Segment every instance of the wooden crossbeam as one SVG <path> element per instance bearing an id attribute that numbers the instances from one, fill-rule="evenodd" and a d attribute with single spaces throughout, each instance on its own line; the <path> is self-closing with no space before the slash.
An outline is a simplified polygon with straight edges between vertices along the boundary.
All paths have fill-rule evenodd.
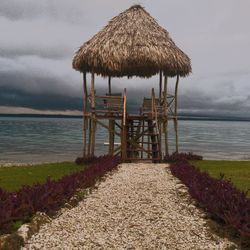
<path id="1" fill-rule="evenodd" d="M 96 122 L 103 127 L 115 134 L 120 137 L 122 135 L 114 130 L 110 130 L 109 126 L 108 126 L 100 121 L 101 120 L 95 119 Z"/>
<path id="2" fill-rule="evenodd" d="M 118 152 L 116 151 L 120 152 L 121 150 L 121 146 L 118 146 L 115 150 L 114 148 L 114 153 Z"/>
<path id="3" fill-rule="evenodd" d="M 133 140 L 130 140 L 129 142 L 134 145 L 134 146 L 142 151 L 151 155 L 152 155 L 152 153 L 142 147 L 137 143 Z"/>

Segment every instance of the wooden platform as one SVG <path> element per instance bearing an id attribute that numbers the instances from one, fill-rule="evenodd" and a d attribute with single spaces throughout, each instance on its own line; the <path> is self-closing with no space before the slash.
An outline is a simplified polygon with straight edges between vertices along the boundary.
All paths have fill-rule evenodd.
<path id="1" fill-rule="evenodd" d="M 127 92 L 125 88 L 123 93 L 111 93 L 111 87 L 106 95 L 96 95 L 94 87 L 94 77 L 92 73 L 91 86 L 91 92 L 89 96 L 86 87 L 84 87 L 84 108 L 83 115 L 84 119 L 83 126 L 83 156 L 91 156 L 95 155 L 95 141 L 97 125 L 105 128 L 108 132 L 109 137 L 108 146 L 108 154 L 113 155 L 119 155 L 124 162 L 143 161 L 160 162 L 168 152 L 168 122 L 173 121 L 176 134 L 176 151 L 178 151 L 177 111 L 176 105 L 177 101 L 176 95 L 167 94 L 165 85 L 164 92 L 159 91 L 159 97 L 155 97 L 154 89 L 152 89 L 151 96 L 143 99 L 142 104 L 137 114 L 129 114 L 127 111 Z M 121 145 L 115 145 L 115 137 L 119 137 Z"/>

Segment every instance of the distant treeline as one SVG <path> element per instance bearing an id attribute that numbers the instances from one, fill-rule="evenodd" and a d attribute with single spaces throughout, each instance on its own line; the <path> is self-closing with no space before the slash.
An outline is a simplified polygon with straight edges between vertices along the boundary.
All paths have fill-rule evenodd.
<path id="1" fill-rule="evenodd" d="M 0 117 L 21 117 L 38 118 L 82 118 L 82 116 L 74 115 L 63 115 L 57 114 L 59 115 L 42 114 L 0 114 Z"/>
<path id="2" fill-rule="evenodd" d="M 178 119 L 181 120 L 186 120 L 213 121 L 250 121 L 250 117 L 238 117 L 222 116 L 204 115 L 196 114 L 198 115 L 190 114 L 181 114 L 180 112 Z M 83 117 L 80 115 L 65 115 L 57 114 L 59 115 L 39 114 L 0 114 L 0 117 L 20 117 L 39 118 L 77 118 L 79 119 Z"/>

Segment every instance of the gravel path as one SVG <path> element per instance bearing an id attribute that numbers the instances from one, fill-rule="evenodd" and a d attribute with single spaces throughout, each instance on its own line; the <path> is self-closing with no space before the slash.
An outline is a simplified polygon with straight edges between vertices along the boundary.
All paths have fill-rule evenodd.
<path id="1" fill-rule="evenodd" d="M 172 249 L 224 249 L 230 244 L 227 240 L 211 234 L 205 224 L 205 220 L 203 214 L 194 205 L 189 205 L 182 197 L 180 192 L 183 188 L 175 178 L 171 174 L 164 164 L 144 164 L 140 163 L 134 164 L 122 164 L 118 171 L 99 184 L 99 188 L 94 191 L 83 201 L 79 203 L 77 207 L 65 211 L 57 218 L 50 223 L 43 226 L 38 233 L 32 237 L 23 249 Z"/>

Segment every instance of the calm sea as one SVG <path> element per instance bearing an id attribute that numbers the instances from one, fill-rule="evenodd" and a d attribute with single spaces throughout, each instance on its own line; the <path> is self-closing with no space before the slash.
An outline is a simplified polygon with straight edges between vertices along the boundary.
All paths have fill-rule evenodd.
<path id="1" fill-rule="evenodd" d="M 81 131 L 82 125 L 82 120 L 77 118 L 34 118 L 0 117 L 0 163 L 33 162 L 40 162 L 63 161 L 74 160 L 77 156 L 81 155 L 82 147 L 82 135 Z M 203 155 L 205 159 L 250 159 L 250 123 L 237 121 L 203 121 L 179 120 L 179 129 L 180 151 L 191 151 L 195 153 Z M 103 143 L 108 141 L 106 131 L 100 128 L 97 134 L 97 154 L 103 154 L 107 151 L 107 147 Z M 174 137 L 172 125 L 169 129 L 170 137 L 170 149 L 174 151 L 173 141 Z"/>

